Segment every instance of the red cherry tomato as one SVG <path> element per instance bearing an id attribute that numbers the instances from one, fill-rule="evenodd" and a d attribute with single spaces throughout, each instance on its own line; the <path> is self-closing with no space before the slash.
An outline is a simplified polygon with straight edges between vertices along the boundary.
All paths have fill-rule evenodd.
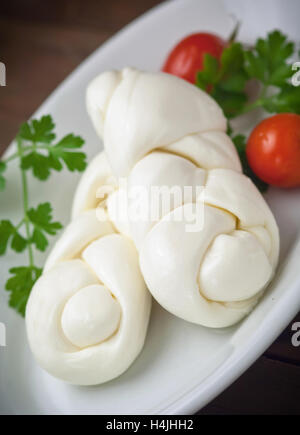
<path id="1" fill-rule="evenodd" d="M 203 69 L 203 64 L 204 54 L 208 53 L 220 60 L 222 52 L 226 45 L 225 41 L 216 35 L 208 33 L 196 33 L 186 37 L 177 44 L 170 53 L 162 69 L 162 71 L 178 76 L 194 84 L 196 79 L 196 73 Z"/>
<path id="2" fill-rule="evenodd" d="M 247 158 L 250 166 L 257 176 L 269 184 L 280 187 L 293 187 L 300 186 L 300 115 L 289 113 L 285 113 L 272 116 L 264 120 L 254 128 L 249 138 L 246 149 Z"/>

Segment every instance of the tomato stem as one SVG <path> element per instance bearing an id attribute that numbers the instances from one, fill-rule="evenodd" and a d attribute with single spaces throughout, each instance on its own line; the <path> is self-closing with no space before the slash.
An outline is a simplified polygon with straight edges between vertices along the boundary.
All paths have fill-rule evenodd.
<path id="1" fill-rule="evenodd" d="M 227 45 L 231 45 L 234 41 L 235 42 L 237 36 L 240 28 L 240 23 L 238 20 L 234 28 L 227 41 Z"/>

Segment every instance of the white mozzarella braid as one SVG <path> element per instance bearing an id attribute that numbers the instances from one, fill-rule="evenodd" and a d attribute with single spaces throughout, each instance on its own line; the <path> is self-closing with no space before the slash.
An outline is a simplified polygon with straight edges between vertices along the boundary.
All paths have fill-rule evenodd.
<path id="1" fill-rule="evenodd" d="M 92 81 L 87 90 L 87 108 L 97 132 L 103 140 L 106 154 L 115 177 L 126 176 L 128 183 L 128 198 L 119 202 L 127 213 L 127 219 L 120 219 L 116 211 L 117 198 L 125 196 L 121 187 L 107 198 L 107 211 L 116 228 L 132 237 L 140 253 L 140 266 L 149 290 L 159 303 L 169 311 L 185 320 L 212 327 L 228 326 L 238 321 L 252 309 L 272 277 L 278 260 L 279 238 L 277 226 L 271 211 L 251 180 L 242 174 L 240 162 L 232 141 L 226 134 L 226 120 L 219 107 L 210 96 L 185 81 L 171 75 L 160 73 L 155 74 L 126 69 L 104 73 Z M 192 186 L 192 193 L 162 206 L 156 219 L 133 219 L 130 210 L 137 208 L 146 209 L 147 199 L 129 194 L 132 190 L 140 186 L 149 191 L 152 186 L 183 187 Z M 202 227 L 196 232 L 187 231 L 188 217 L 191 213 L 195 220 L 201 213 Z M 77 196 L 75 209 L 84 209 L 84 199 Z M 194 193 L 197 186 L 202 188 L 202 193 Z M 92 179 L 100 176 L 95 169 Z M 84 181 L 80 189 L 84 191 Z"/>
<path id="2" fill-rule="evenodd" d="M 132 241 L 126 237 L 116 233 L 103 208 L 96 213 L 95 209 L 85 211 L 70 223 L 52 251 L 47 261 L 44 272 L 33 288 L 27 305 L 26 316 L 27 333 L 31 349 L 39 364 L 52 375 L 68 382 L 79 385 L 93 385 L 108 381 L 122 374 L 133 362 L 143 347 L 147 329 L 151 306 L 151 297 L 146 287 L 139 268 L 137 253 Z"/>

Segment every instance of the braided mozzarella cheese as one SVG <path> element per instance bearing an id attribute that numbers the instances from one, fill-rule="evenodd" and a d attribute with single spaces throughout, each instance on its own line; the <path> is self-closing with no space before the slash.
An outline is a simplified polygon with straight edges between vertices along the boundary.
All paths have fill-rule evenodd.
<path id="1" fill-rule="evenodd" d="M 131 209 L 138 206 L 142 209 L 146 207 L 147 199 L 130 195 L 131 189 L 141 186 L 149 190 L 153 186 L 180 186 L 203 187 L 200 194 L 192 189 L 189 196 L 177 199 L 161 208 L 156 219 L 133 220 L 129 215 L 128 222 L 120 222 L 115 211 L 116 197 L 124 195 L 121 188 L 107 199 L 107 210 L 116 227 L 132 237 L 140 253 L 140 266 L 148 288 L 157 301 L 170 312 L 188 321 L 212 327 L 224 327 L 237 322 L 253 308 L 273 274 L 278 260 L 279 238 L 276 222 L 265 201 L 251 181 L 241 173 L 240 162 L 234 146 L 226 133 L 226 121 L 219 106 L 206 94 L 190 84 L 176 77 L 164 73 L 153 74 L 126 69 L 120 72 L 113 71 L 102 74 L 92 81 L 87 90 L 87 110 L 98 133 L 103 139 L 109 163 L 115 176 L 126 176 L 129 190 L 127 201 L 121 201 L 124 208 Z M 187 231 L 188 217 L 192 215 L 195 220 L 202 219 L 202 228 L 195 232 Z"/>
<path id="2" fill-rule="evenodd" d="M 98 210 L 91 209 L 82 213 L 70 223 L 50 254 L 45 267 L 45 271 L 34 286 L 27 305 L 26 316 L 27 333 L 31 349 L 39 364 L 52 375 L 70 383 L 81 385 L 93 385 L 108 381 L 122 374 L 133 362 L 143 347 L 147 329 L 151 306 L 151 298 L 140 272 L 136 250 L 133 243 L 126 237 L 116 233 L 103 208 Z"/>

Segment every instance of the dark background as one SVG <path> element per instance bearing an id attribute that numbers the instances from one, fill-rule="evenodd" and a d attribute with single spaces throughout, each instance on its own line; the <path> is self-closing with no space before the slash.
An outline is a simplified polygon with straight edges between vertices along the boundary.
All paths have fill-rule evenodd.
<path id="1" fill-rule="evenodd" d="M 150 8 L 158 4 L 160 0 L 56 0 L 48 1 L 29 0 L 23 1 L 8 0 L 0 2 L 0 60 L 6 64 L 7 86 L 0 89 L 0 155 L 16 134 L 19 124 L 29 117 L 64 78 L 84 59 L 107 39 L 129 22 Z M 284 332 L 247 372 L 242 375 L 233 385 L 198 413 L 203 414 L 240 414 L 244 413 L 261 414 L 300 414 L 300 347 L 293 347 L 291 343 L 291 323 Z M 299 314 L 294 321 L 300 321 Z"/>

